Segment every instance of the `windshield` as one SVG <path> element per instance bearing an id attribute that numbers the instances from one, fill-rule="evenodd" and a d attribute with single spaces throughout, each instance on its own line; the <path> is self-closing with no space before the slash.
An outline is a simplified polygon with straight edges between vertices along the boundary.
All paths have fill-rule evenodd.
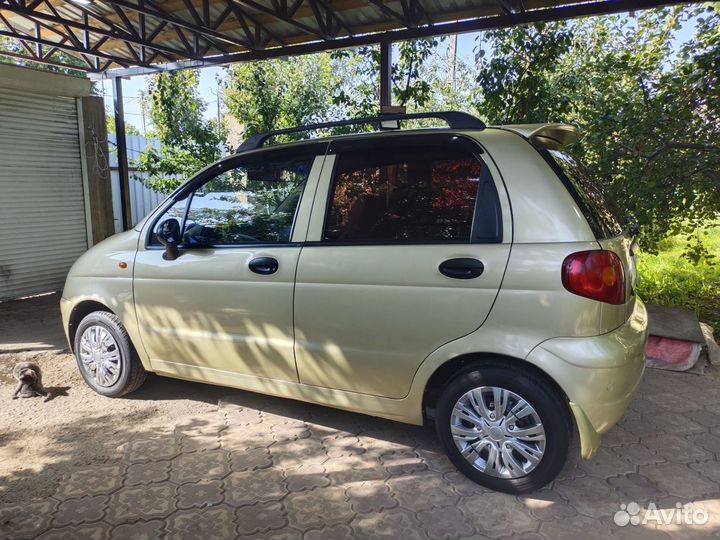
<path id="1" fill-rule="evenodd" d="M 542 150 L 555 166 L 554 168 L 577 202 L 595 236 L 599 239 L 612 238 L 622 233 L 623 227 L 619 214 L 614 204 L 607 196 L 602 188 L 593 180 L 588 172 L 578 161 L 565 151 L 555 150 Z"/>

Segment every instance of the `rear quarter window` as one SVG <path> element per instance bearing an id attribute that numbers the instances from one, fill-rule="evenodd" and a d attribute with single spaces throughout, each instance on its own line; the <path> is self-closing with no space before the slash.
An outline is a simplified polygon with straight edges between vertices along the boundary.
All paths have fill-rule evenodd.
<path id="1" fill-rule="evenodd" d="M 615 237 L 623 232 L 622 221 L 615 205 L 599 184 L 595 182 L 587 170 L 575 158 L 565 151 L 540 149 L 540 151 L 572 195 L 586 219 L 590 227 L 597 239 L 605 239 Z"/>

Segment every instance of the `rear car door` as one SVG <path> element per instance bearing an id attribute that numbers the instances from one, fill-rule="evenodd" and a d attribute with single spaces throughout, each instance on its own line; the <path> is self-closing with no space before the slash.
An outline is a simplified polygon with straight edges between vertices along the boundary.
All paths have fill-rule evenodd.
<path id="1" fill-rule="evenodd" d="M 296 265 L 305 233 L 315 187 L 327 147 L 327 143 L 277 150 L 265 150 L 225 161 L 211 170 L 146 226 L 136 257 L 134 275 L 134 295 L 140 335 L 155 371 L 200 380 L 216 381 L 223 372 L 297 382 L 293 345 L 293 291 Z M 179 258 L 167 261 L 154 233 L 168 219 L 178 220 L 182 231 Z"/>
<path id="2" fill-rule="evenodd" d="M 503 186 L 482 155 L 483 151 L 473 139 L 450 134 L 397 134 L 332 141 L 318 186 L 306 241 L 299 259 L 295 292 L 296 362 L 301 383 L 396 398 L 406 396 L 418 365 L 437 347 L 476 330 L 487 317 L 500 287 L 511 247 L 511 220 L 509 206 Z"/>

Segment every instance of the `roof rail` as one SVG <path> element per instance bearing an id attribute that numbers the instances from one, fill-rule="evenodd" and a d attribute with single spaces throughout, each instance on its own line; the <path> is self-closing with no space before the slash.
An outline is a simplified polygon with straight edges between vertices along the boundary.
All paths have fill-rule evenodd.
<path id="1" fill-rule="evenodd" d="M 370 124 L 376 124 L 379 129 L 399 129 L 399 122 L 407 120 L 430 118 L 440 119 L 446 122 L 450 129 L 469 129 L 482 130 L 487 126 L 479 119 L 467 113 L 456 111 L 442 111 L 438 112 L 408 113 L 404 114 L 384 114 L 377 116 L 326 122 L 271 131 L 255 135 L 247 139 L 236 149 L 235 153 L 261 148 L 268 139 L 278 135 L 288 134 L 342 126 Z M 396 126 L 387 126 L 387 122 L 395 122 Z"/>

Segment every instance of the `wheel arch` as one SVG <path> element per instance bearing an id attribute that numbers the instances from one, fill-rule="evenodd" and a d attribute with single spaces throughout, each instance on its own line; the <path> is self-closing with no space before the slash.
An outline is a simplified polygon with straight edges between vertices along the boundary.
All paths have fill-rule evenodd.
<path id="1" fill-rule="evenodd" d="M 426 420 L 433 417 L 437 400 L 442 392 L 449 382 L 462 373 L 484 366 L 510 366 L 530 373 L 547 383 L 564 401 L 567 405 L 568 414 L 572 417 L 568 396 L 552 376 L 536 365 L 530 362 L 510 356 L 494 353 L 486 353 L 480 352 L 459 355 L 439 365 L 427 380 L 423 394 L 422 405 L 423 416 Z"/>
<path id="2" fill-rule="evenodd" d="M 94 312 L 101 311 L 105 311 L 117 315 L 115 312 L 106 305 L 96 300 L 83 300 L 74 306 L 68 319 L 68 339 L 71 350 L 74 354 L 74 345 L 77 329 L 81 321 L 88 315 Z"/>

